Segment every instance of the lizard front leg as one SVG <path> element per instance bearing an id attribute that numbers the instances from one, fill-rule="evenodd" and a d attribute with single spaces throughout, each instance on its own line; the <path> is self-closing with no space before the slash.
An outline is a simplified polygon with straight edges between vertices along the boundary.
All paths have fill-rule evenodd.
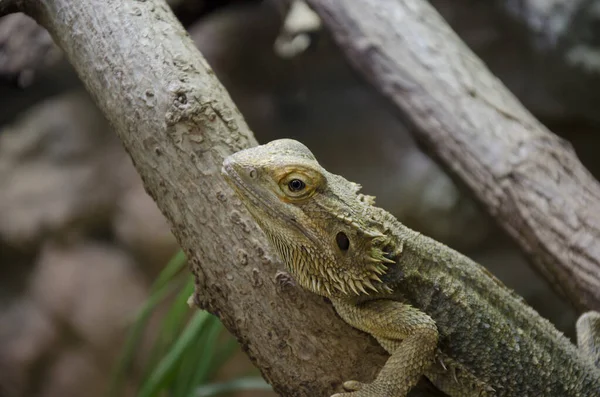
<path id="1" fill-rule="evenodd" d="M 411 388 L 415 386 L 423 372 L 432 365 L 438 340 L 438 332 L 434 321 L 428 315 L 409 305 L 399 302 L 385 299 L 369 301 L 357 304 L 346 300 L 338 299 L 332 299 L 335 308 L 339 315 L 350 325 L 374 336 L 377 340 L 391 355 L 373 383 L 365 384 L 354 381 L 346 382 L 344 386 L 356 391 L 348 393 L 341 393 L 331 397 L 405 397 Z"/>

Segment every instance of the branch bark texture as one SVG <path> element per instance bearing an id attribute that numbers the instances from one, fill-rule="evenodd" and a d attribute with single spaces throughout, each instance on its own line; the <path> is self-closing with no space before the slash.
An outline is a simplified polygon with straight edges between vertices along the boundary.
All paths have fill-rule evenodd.
<path id="1" fill-rule="evenodd" d="M 462 42 L 441 17 L 425 0 L 360 0 L 344 2 L 333 0 L 307 0 L 321 17 L 351 62 L 400 112 L 412 125 L 412 130 L 418 141 L 461 181 L 465 183 L 484 206 L 523 249 L 544 277 L 564 296 L 579 309 L 600 307 L 600 185 L 582 165 L 570 145 L 550 132 L 526 110 L 506 88 Z"/>
<path id="2" fill-rule="evenodd" d="M 63 51 L 123 142 L 143 180 L 146 188 L 170 222 L 173 231 L 188 257 L 196 282 L 195 303 L 220 317 L 277 392 L 284 396 L 328 396 L 346 379 L 372 380 L 387 357 L 374 340 L 344 323 L 323 299 L 294 287 L 286 275 L 276 273 L 279 267 L 262 234 L 220 176 L 222 159 L 233 152 L 257 144 L 234 104 L 165 2 L 160 0 L 24 0 L 24 10 L 46 28 Z"/>

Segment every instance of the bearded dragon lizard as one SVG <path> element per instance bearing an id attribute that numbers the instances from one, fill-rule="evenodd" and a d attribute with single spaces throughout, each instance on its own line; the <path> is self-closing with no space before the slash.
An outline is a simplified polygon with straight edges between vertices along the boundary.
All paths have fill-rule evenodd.
<path id="1" fill-rule="evenodd" d="M 322 168 L 308 148 L 295 140 L 283 139 L 233 154 L 224 161 L 222 172 L 280 255 L 289 271 L 301 287 L 330 299 L 340 317 L 350 325 L 373 336 L 391 356 L 372 383 L 344 382 L 345 392 L 334 395 L 338 397 L 405 397 L 421 376 L 425 376 L 440 390 L 453 397 L 492 396 L 600 397 L 600 313 L 590 312 L 581 317 L 577 325 L 579 348 L 575 346 L 546 320 L 483 267 L 448 247 L 406 227 L 385 210 L 374 206 L 374 197 L 358 194 L 360 186 Z"/>

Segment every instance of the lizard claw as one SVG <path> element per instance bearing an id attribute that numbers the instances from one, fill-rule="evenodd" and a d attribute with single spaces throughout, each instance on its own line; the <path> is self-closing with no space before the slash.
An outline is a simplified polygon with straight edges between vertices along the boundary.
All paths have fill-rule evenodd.
<path id="1" fill-rule="evenodd" d="M 363 387 L 363 383 L 354 380 L 350 380 L 343 383 L 343 388 L 347 391 L 357 391 L 359 390 Z"/>

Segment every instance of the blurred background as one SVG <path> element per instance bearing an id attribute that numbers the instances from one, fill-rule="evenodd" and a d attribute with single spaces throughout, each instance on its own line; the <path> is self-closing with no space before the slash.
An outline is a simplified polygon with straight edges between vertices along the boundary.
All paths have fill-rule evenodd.
<path id="1" fill-rule="evenodd" d="M 44 396 L 49 397 L 124 395 L 206 396 L 226 393 L 238 396 L 271 396 L 270 392 L 233 339 L 212 316 L 187 307 L 192 285 L 184 261 L 163 217 L 147 194 L 124 149 L 47 33 L 26 16 L 17 13 L 0 19 L 0 397 Z M 303 141 L 327 169 L 364 185 L 363 192 L 377 196 L 377 202 L 409 226 L 442 241 L 481 262 L 571 338 L 576 314 L 533 272 L 515 246 L 456 184 L 416 146 L 403 123 L 380 97 L 353 72 L 328 35 L 308 13 L 290 16 L 288 0 L 236 1 L 174 0 L 170 4 L 233 98 L 261 143 L 285 136 Z M 584 164 L 596 175 L 600 174 L 599 137 L 595 130 L 600 117 L 600 1 L 555 0 L 528 7 L 529 1 L 436 0 L 432 2 L 462 38 L 530 110 L 553 131 L 572 142 Z"/>

